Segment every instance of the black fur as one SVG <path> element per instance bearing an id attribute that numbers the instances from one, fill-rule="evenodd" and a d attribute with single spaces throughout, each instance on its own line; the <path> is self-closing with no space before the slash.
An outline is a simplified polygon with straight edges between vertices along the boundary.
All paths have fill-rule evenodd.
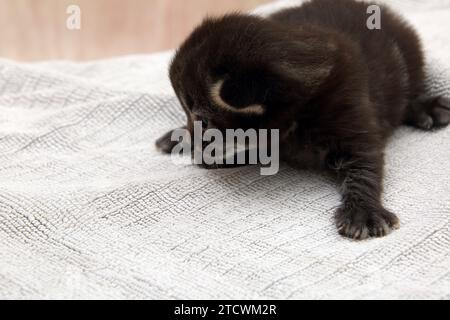
<path id="1" fill-rule="evenodd" d="M 342 205 L 336 212 L 336 223 L 340 234 L 356 239 L 383 236 L 399 226 L 399 219 L 381 205 L 383 166 L 383 151 L 386 139 L 399 125 L 407 124 L 427 130 L 447 125 L 450 120 L 450 102 L 438 97 L 427 97 L 424 91 L 424 59 L 419 39 L 414 30 L 398 16 L 383 6 L 381 30 L 369 30 L 366 26 L 368 4 L 347 0 L 314 0 L 299 7 L 279 12 L 265 19 L 242 14 L 233 14 L 214 19 L 207 19 L 190 36 L 179 49 L 170 68 L 171 81 L 188 117 L 187 128 L 192 129 L 193 120 L 207 120 L 209 128 L 280 128 L 282 159 L 298 166 L 328 169 L 336 173 L 342 183 Z M 224 101 L 238 109 L 253 104 L 264 105 L 263 115 L 246 115 L 221 109 L 211 100 L 210 89 L 212 84 L 221 79 L 225 80 L 220 95 Z M 156 142 L 163 151 L 170 152 L 173 145 L 167 135 Z"/>

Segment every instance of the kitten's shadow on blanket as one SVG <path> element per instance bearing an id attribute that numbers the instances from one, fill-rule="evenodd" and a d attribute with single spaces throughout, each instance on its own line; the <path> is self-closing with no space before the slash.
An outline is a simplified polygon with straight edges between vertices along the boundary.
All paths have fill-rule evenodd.
<path id="1" fill-rule="evenodd" d="M 206 176 L 211 178 L 211 182 L 232 193 L 237 193 L 237 195 L 248 195 L 252 197 L 251 191 L 254 190 L 258 197 L 269 197 L 278 192 L 293 195 L 301 193 L 303 198 L 317 198 L 318 193 L 328 194 L 335 193 L 338 200 L 338 186 L 337 179 L 331 173 L 303 168 L 297 168 L 281 161 L 278 173 L 270 175 L 261 175 L 261 166 L 257 165 L 250 165 L 231 168 L 201 168 L 206 171 Z"/>

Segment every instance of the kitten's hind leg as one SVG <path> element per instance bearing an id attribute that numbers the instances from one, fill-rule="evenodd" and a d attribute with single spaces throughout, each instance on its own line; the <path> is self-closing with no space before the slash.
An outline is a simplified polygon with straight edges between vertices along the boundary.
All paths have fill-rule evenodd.
<path id="1" fill-rule="evenodd" d="M 438 97 L 436 98 L 427 98 L 429 99 L 420 98 L 414 101 L 410 106 L 407 112 L 406 119 L 406 124 L 425 130 L 431 130 L 447 126 L 450 122 L 450 99 L 442 97 Z"/>

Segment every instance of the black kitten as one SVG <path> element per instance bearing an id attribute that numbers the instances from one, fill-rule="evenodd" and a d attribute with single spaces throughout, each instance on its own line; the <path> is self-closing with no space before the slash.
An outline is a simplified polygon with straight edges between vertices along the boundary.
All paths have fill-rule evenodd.
<path id="1" fill-rule="evenodd" d="M 426 130 L 447 125 L 450 120 L 450 102 L 441 98 L 427 98 L 424 91 L 424 59 L 419 39 L 414 30 L 400 18 L 385 7 L 381 7 L 381 30 L 369 30 L 366 25 L 368 4 L 347 0 L 314 0 L 299 7 L 277 13 L 265 19 L 249 15 L 235 14 L 216 19 L 208 19 L 192 33 L 177 52 L 170 69 L 170 77 L 176 93 L 187 115 L 188 121 L 186 128 L 192 130 L 193 121 L 202 120 L 213 128 L 280 128 L 280 145 L 282 159 L 300 166 L 328 169 L 336 173 L 342 184 L 342 205 L 336 212 L 336 223 L 340 234 L 357 239 L 383 236 L 399 226 L 399 219 L 381 205 L 384 143 L 389 134 L 397 127 L 405 123 Z M 157 141 L 157 147 L 169 153 L 176 142 L 170 141 L 170 132 Z"/>

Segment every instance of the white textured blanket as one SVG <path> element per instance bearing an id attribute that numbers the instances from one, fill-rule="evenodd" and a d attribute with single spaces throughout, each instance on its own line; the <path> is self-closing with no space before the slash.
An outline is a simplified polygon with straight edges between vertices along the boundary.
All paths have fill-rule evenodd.
<path id="1" fill-rule="evenodd" d="M 0 298 L 223 298 L 227 299 L 262 298 L 450 298 L 450 128 L 432 133 L 426 133 L 403 127 L 392 138 L 387 151 L 384 204 L 401 217 L 402 227 L 388 237 L 359 242 L 344 239 L 338 235 L 331 215 L 340 199 L 332 182 L 320 176 L 283 167 L 277 176 L 260 176 L 258 168 L 206 171 L 193 166 L 177 166 L 155 150 L 154 140 L 166 131 L 183 123 L 183 115 L 170 88 L 166 72 L 171 52 L 147 56 L 135 56 L 79 64 L 67 62 L 22 64 L 0 59 Z M 421 32 L 429 57 L 429 88 L 433 93 L 450 95 L 450 1 L 419 1 L 393 2 Z"/>

